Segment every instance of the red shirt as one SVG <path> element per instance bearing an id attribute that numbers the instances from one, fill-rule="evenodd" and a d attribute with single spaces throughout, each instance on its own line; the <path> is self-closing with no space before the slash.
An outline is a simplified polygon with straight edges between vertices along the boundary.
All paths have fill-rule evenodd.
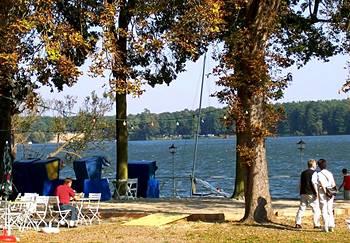
<path id="1" fill-rule="evenodd" d="M 75 196 L 75 194 L 72 188 L 67 185 L 59 185 L 56 189 L 56 193 L 55 191 L 56 196 L 58 196 L 60 204 L 69 204 L 70 202 L 70 198 Z"/>
<path id="2" fill-rule="evenodd" d="M 350 175 L 345 175 L 344 178 L 344 184 L 343 187 L 344 185 L 344 190 L 350 190 Z"/>

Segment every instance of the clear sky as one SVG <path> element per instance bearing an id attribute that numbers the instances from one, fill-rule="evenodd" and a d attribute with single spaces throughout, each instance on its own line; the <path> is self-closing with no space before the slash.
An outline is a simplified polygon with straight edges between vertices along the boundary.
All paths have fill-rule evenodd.
<path id="1" fill-rule="evenodd" d="M 341 87 L 348 75 L 348 71 L 346 68 L 346 61 L 350 61 L 348 56 L 338 56 L 333 58 L 327 63 L 323 63 L 319 61 L 313 61 L 299 70 L 295 68 L 290 69 L 293 75 L 293 81 L 289 86 L 285 92 L 284 98 L 279 101 L 282 102 L 339 99 L 343 99 L 348 98 L 350 94 L 339 93 Z M 178 111 L 186 109 L 193 110 L 198 108 L 203 58 L 195 63 L 190 63 L 186 66 L 187 71 L 179 75 L 177 79 L 170 84 L 170 86 L 163 85 L 152 88 L 146 84 L 146 92 L 138 98 L 128 97 L 128 114 L 137 114 L 147 109 L 154 113 L 169 112 Z M 102 86 L 105 81 L 101 79 L 94 79 L 87 77 L 81 77 L 78 83 L 72 88 L 66 88 L 63 92 L 56 94 L 50 94 L 47 89 L 41 89 L 41 93 L 45 99 L 62 99 L 64 95 L 68 94 L 78 97 L 78 103 L 82 102 L 83 98 L 89 95 L 91 91 L 96 90 L 96 92 L 101 94 L 103 90 Z M 214 106 L 215 107 L 222 107 L 215 97 L 209 97 L 212 93 L 219 89 L 215 84 L 215 77 L 210 77 L 205 80 L 203 92 L 202 107 Z M 207 59 L 206 70 L 208 74 L 215 65 L 212 60 Z M 114 110 L 109 116 L 115 114 Z"/>

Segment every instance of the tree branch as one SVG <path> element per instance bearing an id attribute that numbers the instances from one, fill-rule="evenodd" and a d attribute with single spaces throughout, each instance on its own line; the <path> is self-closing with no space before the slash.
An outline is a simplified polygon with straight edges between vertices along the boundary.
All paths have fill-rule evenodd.
<path id="1" fill-rule="evenodd" d="M 74 152 L 65 150 L 63 150 L 59 151 L 67 154 L 71 154 L 79 158 L 82 158 L 82 156 Z M 58 151 L 55 151 L 52 156 L 48 156 L 51 157 L 53 157 L 58 154 L 56 152 Z"/>
<path id="2" fill-rule="evenodd" d="M 313 11 L 311 14 L 311 19 L 314 20 L 312 19 L 317 19 L 318 10 L 319 8 L 320 0 L 315 0 L 315 3 Z M 310 6 L 311 8 L 311 5 Z"/>
<path id="3" fill-rule="evenodd" d="M 59 148 L 58 148 L 47 156 L 49 157 L 53 157 L 57 155 L 58 153 L 63 152 L 75 154 L 74 152 L 70 152 L 62 150 L 66 147 L 66 146 L 74 140 L 77 139 L 79 139 L 79 136 L 83 135 L 81 134 L 76 134 L 76 135 L 67 140 L 66 142 L 59 146 Z M 78 157 L 80 157 L 79 154 Z"/>

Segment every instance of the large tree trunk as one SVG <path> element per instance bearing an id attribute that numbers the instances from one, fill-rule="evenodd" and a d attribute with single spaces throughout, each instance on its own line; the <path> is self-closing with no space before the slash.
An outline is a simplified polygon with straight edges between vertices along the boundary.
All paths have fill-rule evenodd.
<path id="1" fill-rule="evenodd" d="M 233 48 L 235 51 L 235 72 L 234 76 L 238 86 L 236 109 L 237 115 L 236 125 L 237 133 L 237 162 L 239 171 L 236 172 L 237 177 L 236 185 L 241 186 L 236 190 L 241 189 L 242 177 L 244 178 L 245 213 L 242 220 L 246 222 L 267 222 L 273 220 L 273 212 L 269 187 L 265 143 L 265 139 L 268 129 L 266 119 L 270 118 L 266 115 L 265 106 L 268 101 L 266 97 L 269 91 L 268 86 L 270 79 L 268 67 L 266 63 L 266 48 L 267 42 L 272 32 L 276 18 L 276 14 L 279 8 L 280 0 L 250 0 L 245 4 L 244 13 L 245 21 L 238 40 Z"/>
<path id="2" fill-rule="evenodd" d="M 117 147 L 116 145 L 117 153 L 117 179 L 127 179 L 128 177 L 128 134 L 126 122 L 127 113 L 127 109 L 126 94 L 117 94 L 116 99 L 116 137 Z"/>
<path id="3" fill-rule="evenodd" d="M 9 65 L 4 64 L 2 59 L 0 59 L 0 123 L 0 177 L 3 173 L 2 163 L 3 159 L 3 152 L 4 146 L 7 140 L 11 145 L 11 117 L 13 109 L 12 103 L 10 90 L 10 84 L 9 80 L 13 78 L 13 68 Z M 15 1 L 2 0 L 0 3 L 0 53 L 3 54 L 12 52 L 11 48 L 16 48 L 16 41 L 14 40 L 9 41 L 6 36 L 8 30 L 10 9 L 14 7 L 16 3 Z"/>
<path id="4" fill-rule="evenodd" d="M 232 198 L 237 199 L 244 199 L 244 192 L 245 194 L 244 188 L 245 190 L 244 182 L 246 173 L 244 161 L 241 159 L 240 155 L 241 154 L 237 152 L 236 155 L 236 174 L 234 192 Z M 245 141 L 245 137 L 240 134 L 240 135 L 235 136 L 237 137 L 236 142 L 236 148 L 242 147 L 246 143 Z"/>
<path id="5" fill-rule="evenodd" d="M 11 121 L 12 101 L 6 97 L 10 97 L 9 93 L 8 93 L 6 88 L 5 85 L 1 84 L 0 87 L 0 140 L 0 176 L 4 175 L 3 174 L 3 158 L 4 148 L 7 140 L 10 146 L 12 144 L 11 135 Z M 6 83 L 4 80 L 1 81 Z"/>
<path id="6" fill-rule="evenodd" d="M 238 132 L 237 136 L 240 137 L 239 153 L 245 162 L 244 164 L 246 175 L 244 180 L 245 184 L 245 214 L 243 220 L 246 222 L 259 222 L 259 223 L 271 221 L 273 218 L 273 212 L 269 188 L 268 172 L 266 156 L 265 141 L 264 136 L 259 135 L 259 129 L 263 128 L 264 116 L 264 100 L 260 93 L 255 96 L 245 97 L 242 98 L 249 101 L 243 103 L 244 110 L 248 111 L 245 122 L 246 126 L 246 131 Z"/>
<path id="7" fill-rule="evenodd" d="M 127 118 L 127 76 L 126 72 L 127 68 L 127 41 L 126 34 L 128 30 L 128 7 L 126 1 L 121 1 L 119 7 L 120 5 L 120 12 L 117 25 L 119 30 L 117 31 L 113 26 L 113 32 L 115 37 L 118 53 L 114 53 L 114 63 L 113 74 L 117 83 L 115 86 L 122 87 L 122 89 L 117 89 L 116 94 L 116 155 L 117 161 L 116 172 L 117 180 L 123 180 L 128 179 L 128 141 Z M 121 189 L 120 190 L 124 191 L 126 187 L 121 187 L 117 186 Z"/>

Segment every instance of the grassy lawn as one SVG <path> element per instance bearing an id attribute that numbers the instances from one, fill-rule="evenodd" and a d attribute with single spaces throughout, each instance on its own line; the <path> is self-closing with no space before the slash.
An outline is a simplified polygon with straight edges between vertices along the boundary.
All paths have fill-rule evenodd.
<path id="1" fill-rule="evenodd" d="M 130 226 L 125 226 L 121 224 L 129 219 L 120 217 L 103 221 L 101 225 L 83 226 L 73 229 L 61 228 L 61 233 L 55 234 L 47 234 L 39 232 L 30 231 L 24 232 L 14 232 L 14 234 L 20 238 L 20 242 L 75 242 L 79 243 L 84 242 L 146 242 L 150 243 L 163 242 L 350 242 L 350 232 L 345 223 L 346 216 L 338 216 L 336 219 L 336 230 L 332 233 L 326 233 L 312 228 L 311 217 L 305 217 L 303 224 L 303 229 L 299 230 L 293 228 L 294 224 L 294 219 L 290 218 L 278 217 L 274 223 L 259 225 L 244 225 L 237 222 L 214 223 L 194 222 L 189 222 L 185 220 L 181 220 L 174 223 L 158 227 Z"/>

